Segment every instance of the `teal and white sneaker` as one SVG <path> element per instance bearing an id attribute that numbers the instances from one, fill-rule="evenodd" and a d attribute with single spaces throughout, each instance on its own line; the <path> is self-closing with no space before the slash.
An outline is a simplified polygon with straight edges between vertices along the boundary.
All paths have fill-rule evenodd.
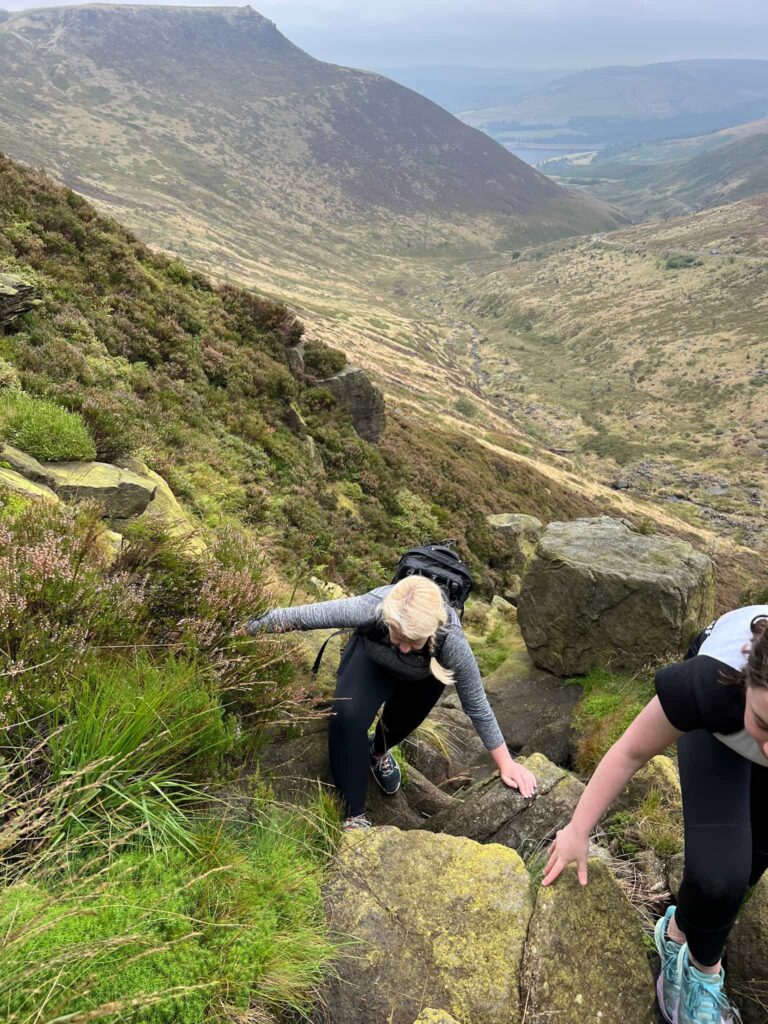
<path id="1" fill-rule="evenodd" d="M 681 948 L 678 960 L 678 975 L 680 979 L 680 1000 L 677 1024 L 741 1024 L 741 1017 L 737 1009 L 732 1006 L 724 990 L 724 973 L 721 968 L 719 974 L 712 975 L 700 971 L 690 964 L 687 944 Z"/>
<path id="2" fill-rule="evenodd" d="M 678 1024 L 678 1007 L 680 999 L 680 983 L 678 961 L 682 945 L 667 937 L 667 928 L 676 908 L 672 906 L 667 909 L 664 916 L 657 921 L 654 932 L 655 943 L 661 959 L 661 968 L 657 982 L 657 996 L 660 1009 L 666 1021 L 670 1024 Z"/>

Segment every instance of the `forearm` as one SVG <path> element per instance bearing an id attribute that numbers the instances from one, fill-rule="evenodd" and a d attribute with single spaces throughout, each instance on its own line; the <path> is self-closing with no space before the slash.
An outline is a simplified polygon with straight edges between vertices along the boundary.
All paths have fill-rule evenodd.
<path id="1" fill-rule="evenodd" d="M 642 757 L 634 757 L 623 751 L 620 745 L 615 745 L 608 752 L 599 764 L 580 799 L 572 818 L 571 825 L 580 835 L 589 836 L 605 813 L 633 776 L 647 760 Z"/>
<path id="2" fill-rule="evenodd" d="M 334 628 L 353 628 L 371 623 L 375 620 L 377 600 L 370 595 L 362 595 L 357 597 L 276 609 L 249 624 L 249 631 L 254 634 L 258 632 L 279 632 Z"/>
<path id="3" fill-rule="evenodd" d="M 489 751 L 490 755 L 495 763 L 499 771 L 502 775 L 507 774 L 509 770 L 515 763 L 506 744 L 502 743 L 501 745 Z"/>

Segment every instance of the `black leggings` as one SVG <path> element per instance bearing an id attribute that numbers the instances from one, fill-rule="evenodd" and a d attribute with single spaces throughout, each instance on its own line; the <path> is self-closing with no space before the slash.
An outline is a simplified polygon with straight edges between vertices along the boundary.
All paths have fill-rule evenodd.
<path id="1" fill-rule="evenodd" d="M 432 676 L 421 680 L 403 679 L 372 661 L 366 652 L 363 639 L 354 635 L 346 647 L 339 666 L 332 715 L 329 724 L 329 752 L 331 772 L 342 799 L 345 814 L 352 816 L 364 814 L 369 768 L 368 730 L 382 704 L 384 708 L 375 733 L 374 750 L 382 754 L 408 736 L 427 716 L 443 692 L 445 686 Z"/>
<path id="2" fill-rule="evenodd" d="M 728 936 L 749 886 L 756 883 L 768 866 L 768 768 L 749 761 L 729 748 L 707 731 L 697 730 L 681 737 L 678 746 L 685 826 L 685 865 L 676 914 L 676 922 L 686 935 L 691 953 L 700 964 L 712 966 L 721 958 Z"/>

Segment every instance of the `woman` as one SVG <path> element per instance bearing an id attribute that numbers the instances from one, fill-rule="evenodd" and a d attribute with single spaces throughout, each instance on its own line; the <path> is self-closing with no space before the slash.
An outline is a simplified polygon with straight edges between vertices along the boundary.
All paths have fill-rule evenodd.
<path id="1" fill-rule="evenodd" d="M 431 580 L 415 575 L 357 597 L 275 610 L 248 624 L 250 633 L 354 627 L 355 633 L 345 648 L 338 671 L 332 718 L 329 723 L 329 751 L 332 776 L 342 798 L 345 829 L 371 827 L 365 813 L 368 767 L 385 794 L 394 794 L 400 786 L 400 770 L 389 750 L 404 740 L 427 716 L 448 684 L 454 684 L 462 704 L 498 768 L 502 781 L 530 798 L 537 787 L 532 773 L 512 759 L 485 694 L 477 662 L 463 633 L 457 613 L 445 601 L 442 590 Z M 383 710 L 371 741 L 368 730 L 382 704 Z"/>
<path id="2" fill-rule="evenodd" d="M 600 762 L 568 825 L 555 836 L 542 884 L 551 885 L 569 862 L 576 862 L 580 882 L 586 885 L 589 834 L 632 776 L 646 762 L 677 740 L 685 826 L 685 866 L 677 907 L 670 907 L 656 926 L 656 941 L 663 963 L 657 986 L 660 1006 L 666 1020 L 678 1024 L 728 1024 L 741 1018 L 725 996 L 721 960 L 726 941 L 748 887 L 757 882 L 768 866 L 768 605 L 757 605 L 729 611 L 698 637 L 682 663 L 663 668 L 656 674 L 656 695 Z"/>

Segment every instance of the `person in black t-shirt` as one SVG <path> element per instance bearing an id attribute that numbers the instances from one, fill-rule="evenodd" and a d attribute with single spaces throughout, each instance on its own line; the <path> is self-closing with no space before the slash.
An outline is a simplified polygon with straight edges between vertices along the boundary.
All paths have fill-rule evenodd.
<path id="1" fill-rule="evenodd" d="M 721 960 L 726 941 L 747 890 L 768 869 L 768 605 L 754 605 L 726 613 L 696 638 L 683 662 L 660 669 L 655 678 L 657 694 L 600 762 L 567 826 L 559 831 L 550 849 L 543 885 L 552 884 L 568 863 L 576 862 L 580 882 L 586 885 L 589 834 L 637 770 L 651 758 L 677 741 L 685 826 L 685 868 L 676 908 L 671 906 L 656 925 L 656 943 L 663 961 L 657 989 L 664 1018 L 676 1024 L 729 1024 L 740 1019 L 724 993 Z"/>

